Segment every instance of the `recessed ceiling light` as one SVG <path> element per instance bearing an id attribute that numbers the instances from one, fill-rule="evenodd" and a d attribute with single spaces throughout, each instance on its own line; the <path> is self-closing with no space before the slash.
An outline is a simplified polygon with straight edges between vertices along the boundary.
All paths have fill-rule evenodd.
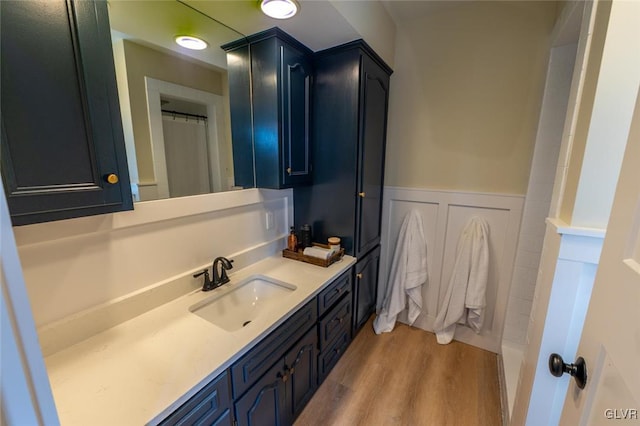
<path id="1" fill-rule="evenodd" d="M 292 17 L 296 14 L 298 10 L 298 6 L 295 0 L 261 0 L 261 9 L 266 15 L 276 19 L 287 19 Z"/>
<path id="2" fill-rule="evenodd" d="M 175 36 L 175 40 L 177 44 L 185 48 L 193 50 L 202 50 L 207 48 L 208 44 L 203 40 L 199 38 L 192 36 L 185 35 Z"/>

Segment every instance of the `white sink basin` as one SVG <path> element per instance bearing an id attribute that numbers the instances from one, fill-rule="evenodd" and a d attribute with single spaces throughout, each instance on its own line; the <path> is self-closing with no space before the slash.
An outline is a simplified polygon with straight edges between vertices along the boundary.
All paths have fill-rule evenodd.
<path id="1" fill-rule="evenodd" d="M 247 325 L 276 302 L 296 290 L 296 286 L 262 275 L 253 275 L 237 283 L 232 282 L 221 287 L 215 291 L 221 293 L 190 306 L 189 310 L 193 313 L 227 331 L 235 331 Z"/>

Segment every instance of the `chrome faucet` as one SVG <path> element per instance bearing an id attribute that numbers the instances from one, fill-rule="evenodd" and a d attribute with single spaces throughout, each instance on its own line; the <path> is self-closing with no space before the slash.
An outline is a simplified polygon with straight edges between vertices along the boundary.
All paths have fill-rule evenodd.
<path id="1" fill-rule="evenodd" d="M 224 257 L 217 257 L 214 261 L 212 266 L 213 274 L 213 280 L 210 279 L 208 268 L 192 276 L 196 278 L 204 274 L 204 282 L 202 290 L 205 291 L 209 291 L 221 286 L 229 281 L 226 271 L 233 268 L 232 261 Z M 221 267 L 217 267 L 219 263 Z M 218 272 L 219 268 L 221 272 Z"/>

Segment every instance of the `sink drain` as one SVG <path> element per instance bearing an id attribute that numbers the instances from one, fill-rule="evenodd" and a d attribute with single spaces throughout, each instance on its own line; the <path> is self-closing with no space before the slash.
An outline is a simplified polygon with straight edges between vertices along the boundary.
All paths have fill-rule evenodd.
<path id="1" fill-rule="evenodd" d="M 250 323 L 251 323 L 251 320 L 247 320 L 249 321 L 244 322 L 242 326 L 243 327 L 244 327 Z"/>

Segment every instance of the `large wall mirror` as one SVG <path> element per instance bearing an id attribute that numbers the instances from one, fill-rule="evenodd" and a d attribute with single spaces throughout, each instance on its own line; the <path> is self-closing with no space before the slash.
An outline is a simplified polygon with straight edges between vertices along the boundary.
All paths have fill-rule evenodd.
<path id="1" fill-rule="evenodd" d="M 234 183 L 226 61 L 226 55 L 219 46 L 245 36 L 180 1 L 146 1 L 112 0 L 108 4 L 118 87 L 132 188 L 136 202 L 240 189 Z M 203 51 L 191 50 L 178 46 L 175 42 L 176 35 L 191 35 L 200 37 L 209 44 Z"/>

